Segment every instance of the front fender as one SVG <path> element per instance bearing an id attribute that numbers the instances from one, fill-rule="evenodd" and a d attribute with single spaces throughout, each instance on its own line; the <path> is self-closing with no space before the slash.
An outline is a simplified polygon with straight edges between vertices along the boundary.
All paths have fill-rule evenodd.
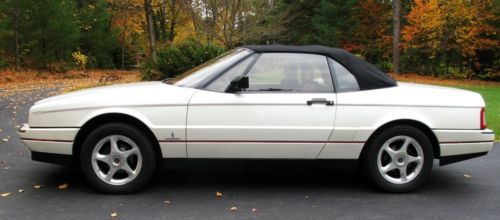
<path id="1" fill-rule="evenodd" d="M 134 109 L 117 107 L 112 107 L 114 108 L 107 108 L 97 109 L 85 114 L 85 116 L 80 119 L 77 123 L 80 127 L 81 127 L 86 123 L 92 119 L 101 115 L 108 114 L 122 114 L 130 116 L 135 118 L 143 122 L 146 126 L 151 127 L 153 127 L 153 123 L 142 113 L 139 111 Z"/>

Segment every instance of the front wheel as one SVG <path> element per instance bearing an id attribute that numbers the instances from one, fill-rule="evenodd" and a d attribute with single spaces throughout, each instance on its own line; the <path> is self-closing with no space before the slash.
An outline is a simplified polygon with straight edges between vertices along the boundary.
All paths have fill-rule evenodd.
<path id="1" fill-rule="evenodd" d="M 129 193 L 137 191 L 146 184 L 153 175 L 156 163 L 154 147 L 148 137 L 134 127 L 126 124 L 118 123 L 109 123 L 101 126 L 97 128 L 88 135 L 83 144 L 80 156 L 80 161 L 83 173 L 91 184 L 100 191 L 107 193 Z"/>
<path id="2" fill-rule="evenodd" d="M 426 135 L 418 129 L 410 126 L 396 126 L 387 129 L 378 135 L 367 147 L 368 147 L 362 158 L 364 166 L 363 167 L 371 181 L 379 188 L 387 192 L 391 192 L 400 193 L 412 191 L 422 184 L 430 173 L 433 165 L 433 155 L 431 143 Z"/>

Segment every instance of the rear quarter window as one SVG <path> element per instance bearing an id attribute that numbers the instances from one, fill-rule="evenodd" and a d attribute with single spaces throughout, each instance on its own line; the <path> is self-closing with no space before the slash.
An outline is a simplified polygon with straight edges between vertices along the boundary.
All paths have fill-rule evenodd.
<path id="1" fill-rule="evenodd" d="M 359 91 L 360 89 L 359 85 L 356 79 L 353 74 L 342 65 L 336 61 L 328 57 L 328 61 L 330 66 L 331 73 L 332 73 L 337 93 L 338 92 L 344 92 Z"/>

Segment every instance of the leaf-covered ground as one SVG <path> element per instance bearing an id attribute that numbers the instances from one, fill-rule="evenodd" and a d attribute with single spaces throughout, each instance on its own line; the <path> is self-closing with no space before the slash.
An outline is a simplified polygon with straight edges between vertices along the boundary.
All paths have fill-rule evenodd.
<path id="1" fill-rule="evenodd" d="M 15 98 L 16 94 L 22 95 L 23 93 L 36 90 L 52 90 L 50 95 L 57 94 L 91 87 L 140 81 L 141 77 L 138 71 L 97 70 L 91 70 L 79 71 L 73 70 L 65 73 L 29 71 L 16 72 L 12 71 L 0 71 L 0 98 L 5 97 Z"/>

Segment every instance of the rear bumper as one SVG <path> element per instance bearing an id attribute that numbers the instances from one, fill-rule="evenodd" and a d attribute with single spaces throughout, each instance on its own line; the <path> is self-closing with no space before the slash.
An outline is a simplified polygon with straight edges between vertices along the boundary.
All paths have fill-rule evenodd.
<path id="1" fill-rule="evenodd" d="M 485 155 L 493 148 L 495 135 L 493 131 L 488 129 L 484 130 L 434 130 L 440 146 L 440 165 L 443 165 L 460 161 L 480 156 Z"/>
<path id="2" fill-rule="evenodd" d="M 19 130 L 19 135 L 23 143 L 33 152 L 46 153 L 53 154 L 72 155 L 73 142 L 80 128 L 30 128 L 30 125 L 24 124 Z"/>

